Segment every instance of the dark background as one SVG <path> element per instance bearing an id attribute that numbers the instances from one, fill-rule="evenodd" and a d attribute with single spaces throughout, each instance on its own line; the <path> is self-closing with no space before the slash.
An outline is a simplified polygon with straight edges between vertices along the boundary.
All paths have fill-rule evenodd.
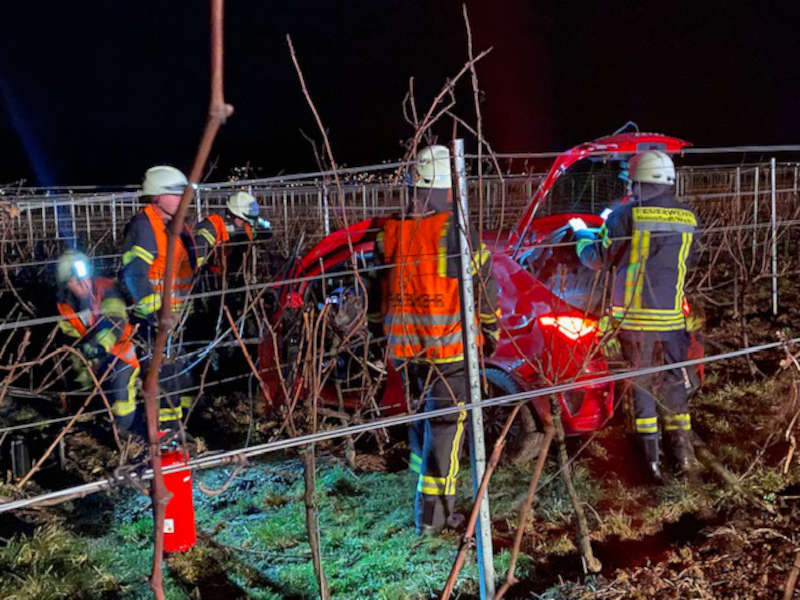
<path id="1" fill-rule="evenodd" d="M 644 130 L 667 132 L 701 145 L 800 143 L 799 2 L 654 2 L 499 0 L 468 3 L 476 51 L 494 45 L 494 51 L 479 64 L 478 72 L 485 97 L 482 110 L 488 139 L 498 151 L 554 151 L 610 132 L 631 118 Z M 148 166 L 167 162 L 188 171 L 204 122 L 208 99 L 208 5 L 200 0 L 14 2 L 3 5 L 0 38 L 0 183 L 25 178 L 30 185 L 137 183 Z M 399 158 L 412 128 L 403 120 L 401 102 L 413 74 L 418 106 L 426 108 L 447 77 L 457 72 L 466 60 L 466 40 L 460 2 L 404 0 L 303 1 L 229 0 L 226 4 L 226 98 L 237 110 L 218 138 L 211 157 L 220 156 L 216 180 L 249 161 L 264 177 L 280 172 L 316 170 L 313 154 L 298 129 L 319 137 L 290 60 L 284 34 L 292 36 L 308 85 L 330 135 L 337 161 L 351 166 Z M 469 78 L 460 83 L 457 111 L 474 123 Z M 448 137 L 449 124 L 436 131 Z"/>

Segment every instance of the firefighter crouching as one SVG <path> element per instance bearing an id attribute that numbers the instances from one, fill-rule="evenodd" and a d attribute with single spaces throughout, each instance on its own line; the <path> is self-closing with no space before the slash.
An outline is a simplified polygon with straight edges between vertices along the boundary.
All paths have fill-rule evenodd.
<path id="1" fill-rule="evenodd" d="M 104 392 L 110 403 L 115 422 L 119 430 L 143 434 L 143 420 L 136 417 L 142 413 L 136 410 L 136 381 L 140 368 L 132 339 L 132 328 L 128 321 L 125 302 L 116 282 L 110 278 L 92 277 L 89 260 L 83 253 L 68 251 L 59 258 L 56 271 L 58 285 L 57 296 L 57 307 L 62 319 L 58 323 L 60 330 L 68 337 L 77 339 L 76 346 L 89 363 L 89 367 L 99 381 L 106 374 L 101 383 Z M 93 382 L 85 363 L 73 355 L 73 368 L 77 375 L 77 381 L 85 387 L 92 388 Z"/>
<path id="2" fill-rule="evenodd" d="M 630 163 L 630 178 L 632 182 L 632 200 L 610 212 L 596 239 L 577 218 L 569 222 L 576 231 L 578 255 L 583 263 L 595 269 L 611 268 L 614 275 L 612 298 L 612 315 L 620 323 L 618 336 L 623 354 L 634 370 L 651 366 L 686 361 L 689 342 L 683 310 L 685 280 L 688 267 L 697 252 L 697 217 L 688 206 L 677 201 L 674 194 L 675 168 L 669 156 L 661 151 L 651 150 L 634 156 Z M 691 421 L 688 406 L 689 379 L 684 369 L 678 368 L 651 375 L 632 377 L 635 425 L 649 475 L 657 482 L 662 481 L 659 446 L 659 417 L 678 469 L 683 474 L 690 474 L 697 466 L 691 439 Z"/>
<path id="3" fill-rule="evenodd" d="M 142 189 L 142 199 L 149 203 L 128 222 L 125 231 L 120 282 L 134 303 L 132 322 L 138 325 L 137 337 L 149 355 L 154 344 L 166 268 L 168 233 L 166 227 L 177 211 L 182 193 L 188 183 L 182 171 L 169 166 L 154 166 L 146 172 Z M 191 405 L 193 396 L 185 389 L 191 387 L 192 380 L 182 356 L 179 340 L 171 338 L 166 349 L 167 357 L 161 369 L 160 380 L 163 393 L 159 415 L 161 429 L 176 429 L 183 410 Z M 176 241 L 171 302 L 172 325 L 178 322 L 183 312 L 191 309 L 186 297 L 191 291 L 196 265 L 193 236 L 186 225 Z M 147 370 L 150 360 L 150 356 L 142 358 L 143 370 Z"/>
<path id="4" fill-rule="evenodd" d="M 464 404 L 467 400 L 458 277 L 460 253 L 456 218 L 452 210 L 450 158 L 448 149 L 443 146 L 431 146 L 420 151 L 415 165 L 413 204 L 409 218 L 388 220 L 378 238 L 378 252 L 384 263 L 391 266 L 383 291 L 384 330 L 388 337 L 389 355 L 395 366 L 404 376 L 410 409 L 424 411 Z M 413 423 L 409 427 L 410 469 L 418 474 L 414 507 L 416 532 L 422 535 L 436 534 L 446 526 L 457 527 L 463 519 L 454 509 L 459 457 L 465 432 L 466 411 Z M 491 307 L 496 307 L 496 285 L 491 272 L 491 256 L 474 231 L 470 231 L 472 247 L 472 274 L 485 281 L 486 296 L 480 316 L 483 331 L 476 342 L 494 345 L 497 334 L 497 316 Z"/>

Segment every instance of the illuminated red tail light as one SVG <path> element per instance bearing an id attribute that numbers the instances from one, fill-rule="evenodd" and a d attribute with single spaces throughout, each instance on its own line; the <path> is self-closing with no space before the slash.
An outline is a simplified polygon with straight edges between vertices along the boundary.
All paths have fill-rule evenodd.
<path id="1" fill-rule="evenodd" d="M 572 340 L 577 340 L 596 333 L 598 328 L 597 321 L 578 316 L 555 316 L 545 315 L 538 318 L 540 325 L 546 328 L 554 328 L 563 335 Z"/>

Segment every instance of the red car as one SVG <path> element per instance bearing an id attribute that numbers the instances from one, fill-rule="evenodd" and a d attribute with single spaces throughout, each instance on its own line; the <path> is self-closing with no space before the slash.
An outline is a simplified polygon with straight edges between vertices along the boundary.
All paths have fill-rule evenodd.
<path id="1" fill-rule="evenodd" d="M 671 154 L 690 144 L 682 140 L 658 134 L 622 133 L 577 146 L 557 158 L 516 226 L 509 232 L 484 234 L 484 241 L 491 250 L 501 312 L 501 334 L 495 354 L 485 359 L 485 374 L 492 396 L 539 388 L 551 384 L 591 378 L 609 372 L 609 353 L 600 343 L 603 332 L 598 319 L 602 311 L 602 279 L 581 264 L 576 255 L 568 219 L 580 215 L 591 228 L 601 226 L 600 211 L 624 196 L 627 184 L 620 177 L 626 166 L 625 160 L 638 151 L 657 148 Z M 260 364 L 269 386 L 273 410 L 285 401 L 274 370 L 277 363 L 292 364 L 300 337 L 292 332 L 303 306 L 335 303 L 340 312 L 350 303 L 353 314 L 363 312 L 352 274 L 353 253 L 365 279 L 377 275 L 370 267 L 376 236 L 384 220 L 375 217 L 328 235 L 295 265 L 281 290 L 275 330 L 279 340 L 265 339 L 260 348 Z M 321 390 L 321 404 L 337 409 L 372 411 L 373 416 L 384 416 L 406 411 L 400 376 L 384 363 L 379 326 L 370 336 L 351 337 L 349 353 L 337 351 L 329 357 L 330 376 Z M 600 429 L 613 415 L 614 385 L 588 385 L 559 395 L 566 433 L 579 434 Z M 549 398 L 540 397 L 525 405 L 515 431 L 517 448 L 527 447 L 550 412 Z M 363 407 L 359 382 L 383 380 L 379 403 Z M 487 428 L 498 427 L 505 409 L 499 408 L 486 415 Z M 327 340 L 324 347 L 335 348 L 335 341 Z M 365 362 L 373 373 L 363 373 Z M 324 270 L 325 279 L 313 278 Z"/>

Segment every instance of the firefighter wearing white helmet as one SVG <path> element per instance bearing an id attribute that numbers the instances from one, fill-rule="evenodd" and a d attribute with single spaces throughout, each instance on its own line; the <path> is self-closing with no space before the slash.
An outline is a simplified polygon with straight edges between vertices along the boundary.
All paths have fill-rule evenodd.
<path id="1" fill-rule="evenodd" d="M 673 162 L 667 154 L 658 150 L 650 150 L 633 156 L 629 164 L 629 176 L 632 182 L 671 185 L 675 185 L 675 170 Z"/>
<path id="2" fill-rule="evenodd" d="M 240 191 L 231 195 L 226 202 L 224 214 L 211 214 L 199 223 L 195 231 L 195 236 L 197 243 L 198 264 L 202 265 L 208 262 L 214 250 L 223 247 L 225 251 L 217 250 L 220 254 L 218 264 L 223 270 L 227 270 L 232 249 L 237 248 L 237 255 L 242 255 L 246 249 L 247 242 L 253 242 L 255 235 L 254 229 L 258 229 L 262 237 L 269 236 L 270 223 L 259 216 L 260 211 L 258 203 L 254 196 L 244 191 Z"/>
<path id="3" fill-rule="evenodd" d="M 684 287 L 687 271 L 696 258 L 698 219 L 690 207 L 675 198 L 675 168 L 669 156 L 662 151 L 649 150 L 635 155 L 630 162 L 631 200 L 619 206 L 609 214 L 596 237 L 592 230 L 575 228 L 578 255 L 583 263 L 595 269 L 609 269 L 614 278 L 611 313 L 619 325 L 618 338 L 625 358 L 634 369 L 686 361 L 689 343 L 684 312 Z M 685 372 L 681 369 L 670 369 L 660 374 L 637 377 L 633 386 L 635 427 L 647 471 L 655 483 L 662 480 L 660 458 L 661 432 L 669 443 L 677 470 L 683 474 L 690 474 L 697 466 L 691 439 L 691 419 L 689 414 Z"/>
<path id="4" fill-rule="evenodd" d="M 386 273 L 387 280 L 384 290 L 388 295 L 382 303 L 372 294 L 369 301 L 371 312 L 383 304 L 383 324 L 391 360 L 404 378 L 409 395 L 408 401 L 414 409 L 428 411 L 468 402 L 464 380 L 464 352 L 461 321 L 461 303 L 458 288 L 460 253 L 457 234 L 458 225 L 452 210 L 450 154 L 445 146 L 432 146 L 420 150 L 413 169 L 415 203 L 408 215 L 388 219 L 378 237 L 376 253 L 379 261 L 391 267 Z M 415 484 L 414 519 L 417 533 L 423 535 L 436 534 L 446 526 L 457 528 L 464 517 L 455 512 L 455 494 L 466 412 L 415 422 L 409 426 L 410 469 L 419 476 Z M 468 232 L 474 252 L 471 260 L 476 289 L 486 290 L 475 319 L 482 325 L 478 341 L 487 356 L 492 353 L 498 330 L 497 293 L 490 254 L 475 231 Z M 478 277 L 486 286 L 478 286 Z"/>
<path id="5" fill-rule="evenodd" d="M 415 168 L 414 186 L 425 188 L 450 189 L 452 186 L 451 175 L 450 154 L 447 147 L 440 145 L 433 145 L 420 150 L 417 156 Z"/>
<path id="6" fill-rule="evenodd" d="M 143 420 L 136 420 L 135 383 L 140 367 L 132 340 L 132 329 L 128 322 L 125 300 L 115 280 L 104 277 L 93 277 L 90 262 L 85 254 L 70 249 L 59 258 L 56 269 L 57 288 L 57 308 L 61 317 L 58 323 L 60 331 L 79 349 L 84 359 L 71 355 L 76 382 L 91 391 L 93 382 L 90 371 L 102 382 L 103 391 L 109 399 L 117 427 L 121 430 L 130 430 L 143 434 Z"/>
<path id="7" fill-rule="evenodd" d="M 127 224 L 125 231 L 120 282 L 134 304 L 132 321 L 138 326 L 137 335 L 145 347 L 150 347 L 154 341 L 165 281 L 168 238 L 167 226 L 176 213 L 183 193 L 188 184 L 186 176 L 174 166 L 159 165 L 146 170 L 142 186 L 142 199 L 150 201 Z M 191 291 L 197 264 L 193 234 L 185 224 L 175 246 L 175 267 L 172 274 L 171 317 L 163 324 L 170 326 L 191 309 L 191 304 L 186 298 Z M 191 404 L 192 396 L 178 394 L 178 390 L 191 386 L 191 377 L 183 372 L 180 349 L 171 344 L 172 360 L 161 369 L 166 393 L 160 412 L 160 420 L 163 427 L 175 429 L 182 415 L 182 408 Z M 181 375 L 170 377 L 172 370 Z"/>

